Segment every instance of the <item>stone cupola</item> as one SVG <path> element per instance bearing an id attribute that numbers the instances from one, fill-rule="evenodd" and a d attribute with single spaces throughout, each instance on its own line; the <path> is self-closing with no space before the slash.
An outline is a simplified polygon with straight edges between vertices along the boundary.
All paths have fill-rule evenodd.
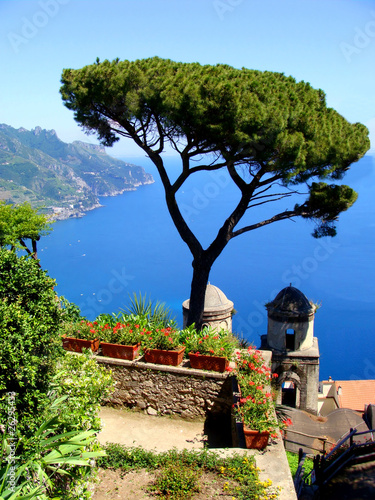
<path id="1" fill-rule="evenodd" d="M 232 320 L 233 302 L 229 300 L 221 290 L 214 285 L 208 284 L 206 288 L 205 297 L 203 317 L 203 326 L 210 326 L 214 328 L 232 331 Z M 183 302 L 183 327 L 186 326 L 189 309 L 190 300 L 188 299 Z"/>
<path id="2" fill-rule="evenodd" d="M 295 407 L 317 415 L 318 407 L 319 363 L 319 353 L 318 340 L 314 335 L 314 320 L 317 307 L 298 289 L 290 285 L 279 292 L 273 301 L 269 302 L 266 306 L 268 313 L 268 324 L 267 335 L 262 338 L 262 349 L 272 350 L 272 371 L 278 375 L 276 382 L 277 392 L 276 403 Z"/>
<path id="3" fill-rule="evenodd" d="M 273 301 L 266 305 L 268 313 L 268 320 L 267 343 L 270 348 L 280 351 L 290 351 L 305 350 L 311 348 L 313 344 L 314 332 L 314 319 L 316 308 L 300 290 L 290 285 L 279 292 Z"/>

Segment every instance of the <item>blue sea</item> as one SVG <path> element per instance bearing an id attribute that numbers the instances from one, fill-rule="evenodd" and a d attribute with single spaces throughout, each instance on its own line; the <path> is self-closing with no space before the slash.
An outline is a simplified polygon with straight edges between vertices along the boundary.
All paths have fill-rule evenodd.
<path id="1" fill-rule="evenodd" d="M 375 379 L 375 270 L 374 261 L 375 231 L 375 157 L 367 156 L 352 166 L 344 181 L 359 193 L 358 200 L 352 208 L 341 215 L 338 225 L 338 235 L 334 238 L 315 239 L 310 235 L 314 228 L 311 222 L 300 220 L 278 222 L 242 235 L 232 240 L 213 266 L 209 283 L 219 287 L 233 303 L 237 313 L 233 319 L 233 329 L 255 344 L 260 345 L 260 336 L 267 333 L 267 318 L 264 304 L 273 299 L 280 290 L 291 283 L 320 306 L 315 316 L 315 335 L 319 341 L 320 355 L 320 379 Z M 122 159 L 142 166 L 154 176 L 155 183 L 118 196 L 101 198 L 102 207 L 87 213 L 86 217 L 56 222 L 50 235 L 42 238 L 38 248 L 42 266 L 57 282 L 57 292 L 80 306 L 83 315 L 91 319 L 102 313 L 117 312 L 129 305 L 129 298 L 135 292 L 145 294 L 153 300 L 167 303 L 181 326 L 182 322 L 182 302 L 189 297 L 192 274 L 191 254 L 174 227 L 165 204 L 161 182 L 153 165 L 147 158 L 127 158 Z M 206 173 L 193 175 L 193 181 L 183 187 L 179 200 L 182 213 L 205 247 L 209 244 L 238 199 L 238 191 L 224 172 Z M 165 161 L 173 176 L 178 174 L 178 158 L 168 157 Z M 269 204 L 259 207 L 258 217 L 272 213 Z M 283 199 L 279 208 L 283 210 L 294 205 L 293 199 Z M 249 212 L 249 224 L 258 220 Z"/>

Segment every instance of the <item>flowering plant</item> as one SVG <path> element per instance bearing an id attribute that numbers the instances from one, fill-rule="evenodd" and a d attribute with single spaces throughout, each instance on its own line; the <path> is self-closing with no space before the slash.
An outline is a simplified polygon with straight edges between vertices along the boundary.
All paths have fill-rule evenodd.
<path id="1" fill-rule="evenodd" d="M 185 329 L 182 333 L 186 347 L 186 352 L 199 355 L 199 354 L 224 357 L 229 361 L 233 358 L 235 349 L 238 347 L 238 339 L 231 333 L 223 329 L 219 331 L 211 327 L 206 327 L 200 331 L 197 331 L 194 327 Z"/>
<path id="2" fill-rule="evenodd" d="M 179 330 L 169 327 L 165 328 L 154 328 L 141 332 L 141 343 L 143 348 L 148 349 L 173 350 L 176 350 L 182 347 L 182 342 Z"/>
<path id="3" fill-rule="evenodd" d="M 90 340 L 94 340 L 99 338 L 99 330 L 97 322 L 92 322 L 85 320 L 73 322 L 65 322 L 62 326 L 61 333 L 63 337 L 69 337 Z"/>
<path id="4" fill-rule="evenodd" d="M 237 351 L 237 367 L 236 371 L 237 379 L 241 395 L 239 402 L 235 408 L 235 412 L 241 419 L 246 427 L 260 432 L 269 431 L 272 437 L 276 437 L 275 432 L 278 426 L 273 400 L 273 396 L 270 390 L 270 381 L 275 375 L 271 375 L 271 369 L 265 364 L 260 352 L 251 346 L 245 351 Z"/>
<path id="5" fill-rule="evenodd" d="M 113 327 L 107 324 L 101 327 L 100 336 L 101 341 L 115 344 L 128 345 L 135 345 L 141 342 L 142 336 L 146 331 L 147 329 L 138 324 L 132 324 L 129 322 L 125 323 L 121 322 L 117 322 Z"/>

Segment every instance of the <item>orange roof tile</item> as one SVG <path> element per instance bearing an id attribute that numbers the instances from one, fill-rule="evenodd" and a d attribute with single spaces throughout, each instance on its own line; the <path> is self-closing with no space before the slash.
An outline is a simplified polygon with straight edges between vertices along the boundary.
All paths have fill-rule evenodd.
<path id="1" fill-rule="evenodd" d="M 349 408 L 353 410 L 363 412 L 366 404 L 375 404 L 375 380 L 349 380 L 339 381 L 335 381 L 336 390 L 338 394 L 339 408 Z"/>

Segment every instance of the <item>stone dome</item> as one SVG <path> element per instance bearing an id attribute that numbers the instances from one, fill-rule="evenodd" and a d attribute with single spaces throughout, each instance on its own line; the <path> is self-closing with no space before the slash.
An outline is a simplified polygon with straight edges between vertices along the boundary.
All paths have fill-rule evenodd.
<path id="1" fill-rule="evenodd" d="M 209 284 L 206 286 L 203 316 L 203 324 L 210 325 L 213 327 L 222 328 L 231 331 L 232 326 L 232 322 L 231 318 L 234 304 L 226 296 L 220 289 L 213 285 Z M 190 300 L 188 299 L 183 302 L 183 323 L 185 328 L 190 304 Z"/>
<path id="2" fill-rule="evenodd" d="M 304 317 L 309 316 L 315 313 L 316 308 L 300 290 L 290 285 L 279 292 L 273 301 L 266 306 L 269 314 L 274 314 L 298 317 Z"/>
<path id="3" fill-rule="evenodd" d="M 220 289 L 213 285 L 208 284 L 206 288 L 205 296 L 204 309 L 206 311 L 214 310 L 216 311 L 222 309 L 226 309 L 229 307 L 233 307 L 233 304 Z"/>

